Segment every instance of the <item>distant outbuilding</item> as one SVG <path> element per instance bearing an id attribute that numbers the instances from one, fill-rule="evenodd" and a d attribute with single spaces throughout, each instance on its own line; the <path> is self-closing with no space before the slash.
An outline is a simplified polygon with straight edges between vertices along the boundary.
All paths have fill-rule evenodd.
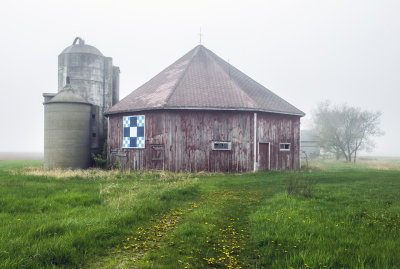
<path id="1" fill-rule="evenodd" d="M 301 153 L 301 158 L 310 158 L 310 159 L 319 157 L 320 155 L 319 137 L 310 130 L 301 130 L 301 136 L 300 134 L 301 139 L 300 143 Z"/>
<path id="2" fill-rule="evenodd" d="M 203 46 L 199 45 L 109 109 L 105 114 L 108 118 L 108 154 L 110 162 L 120 161 L 123 166 L 132 169 L 153 169 L 196 172 L 201 171 L 242 172 L 262 170 L 300 169 L 300 118 L 304 113 L 246 75 Z"/>

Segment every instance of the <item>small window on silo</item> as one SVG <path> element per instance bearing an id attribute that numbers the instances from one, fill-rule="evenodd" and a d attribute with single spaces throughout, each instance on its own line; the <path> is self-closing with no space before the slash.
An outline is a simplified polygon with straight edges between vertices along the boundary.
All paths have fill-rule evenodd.
<path id="1" fill-rule="evenodd" d="M 96 137 L 96 133 L 92 133 L 92 136 L 93 138 Z"/>
<path id="2" fill-rule="evenodd" d="M 95 119 L 95 114 L 92 114 L 92 119 Z"/>

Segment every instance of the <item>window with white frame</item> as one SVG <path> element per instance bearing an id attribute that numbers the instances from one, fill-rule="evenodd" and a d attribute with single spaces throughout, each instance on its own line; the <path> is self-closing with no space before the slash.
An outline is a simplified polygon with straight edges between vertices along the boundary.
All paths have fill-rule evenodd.
<path id="1" fill-rule="evenodd" d="M 221 141 L 213 141 L 212 144 L 212 150 L 231 150 L 231 142 Z"/>
<path id="2" fill-rule="evenodd" d="M 280 151 L 290 151 L 290 143 L 280 143 Z"/>

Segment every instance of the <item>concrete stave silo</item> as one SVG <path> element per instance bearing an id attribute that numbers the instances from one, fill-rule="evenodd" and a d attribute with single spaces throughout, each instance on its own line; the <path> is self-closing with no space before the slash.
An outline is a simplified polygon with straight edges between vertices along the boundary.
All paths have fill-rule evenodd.
<path id="1" fill-rule="evenodd" d="M 85 44 L 83 39 L 76 37 L 72 45 L 63 50 L 58 57 L 58 91 L 62 90 L 66 83 L 66 78 L 69 77 L 71 86 L 77 94 L 81 96 L 86 100 L 93 105 L 91 113 L 92 114 L 91 137 L 91 152 L 95 153 L 100 151 L 104 140 L 107 134 L 107 122 L 104 116 L 104 112 L 119 101 L 119 67 L 113 66 L 111 57 L 106 57 L 96 48 L 90 45 Z"/>

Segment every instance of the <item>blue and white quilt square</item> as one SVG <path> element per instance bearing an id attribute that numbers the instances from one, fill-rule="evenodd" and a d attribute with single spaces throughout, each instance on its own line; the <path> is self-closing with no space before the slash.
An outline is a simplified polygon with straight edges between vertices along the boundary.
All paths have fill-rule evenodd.
<path id="1" fill-rule="evenodd" d="M 123 117 L 123 127 L 129 127 L 130 126 L 130 122 L 129 117 Z"/>
<path id="2" fill-rule="evenodd" d="M 145 125 L 145 116 L 138 116 L 137 119 L 137 126 L 140 127 L 144 127 Z"/>
<path id="3" fill-rule="evenodd" d="M 129 116 L 123 117 L 123 143 L 122 147 L 125 148 L 145 148 L 145 117 L 144 115 L 140 115 L 138 116 Z"/>

